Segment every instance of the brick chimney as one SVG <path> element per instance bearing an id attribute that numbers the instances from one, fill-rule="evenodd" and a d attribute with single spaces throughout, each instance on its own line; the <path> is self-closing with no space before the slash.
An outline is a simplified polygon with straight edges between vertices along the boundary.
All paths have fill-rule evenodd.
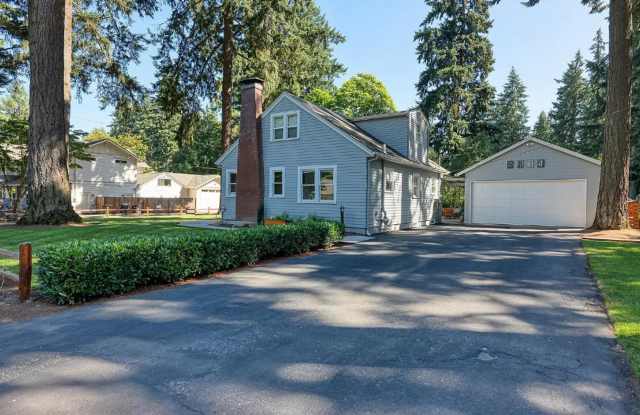
<path id="1" fill-rule="evenodd" d="M 238 151 L 236 202 L 236 220 L 257 223 L 258 213 L 263 202 L 263 175 L 261 127 L 263 80 L 258 78 L 249 78 L 240 82 L 241 88 L 241 102 L 240 133 Z"/>

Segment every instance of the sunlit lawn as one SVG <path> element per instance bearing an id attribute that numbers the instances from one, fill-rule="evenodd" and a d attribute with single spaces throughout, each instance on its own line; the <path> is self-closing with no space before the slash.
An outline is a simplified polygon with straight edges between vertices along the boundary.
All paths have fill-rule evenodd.
<path id="1" fill-rule="evenodd" d="M 85 218 L 83 224 L 51 227 L 52 226 L 32 226 L 28 227 L 8 226 L 0 226 L 0 248 L 16 252 L 21 242 L 32 242 L 35 257 L 39 249 L 48 245 L 73 240 L 85 240 L 96 239 L 101 240 L 120 239 L 144 235 L 176 235 L 188 233 L 211 232 L 210 230 L 177 226 L 179 223 L 191 220 L 211 220 L 213 215 L 186 216 L 128 217 L 91 218 Z M 6 269 L 15 273 L 18 273 L 18 260 L 0 257 L 0 269 Z M 34 258 L 34 265 L 37 265 L 37 258 Z"/>
<path id="2" fill-rule="evenodd" d="M 615 334 L 627 353 L 636 375 L 640 375 L 640 244 L 593 241 L 584 240 L 583 244 L 588 255 L 592 270 L 599 281 L 608 310 L 614 325 Z"/>

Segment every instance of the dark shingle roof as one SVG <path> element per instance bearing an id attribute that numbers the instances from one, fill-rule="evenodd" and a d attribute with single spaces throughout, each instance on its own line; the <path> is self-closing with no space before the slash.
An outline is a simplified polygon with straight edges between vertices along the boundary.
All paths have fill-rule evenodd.
<path id="1" fill-rule="evenodd" d="M 416 167 L 426 168 L 441 173 L 447 174 L 448 171 L 434 162 L 430 161 L 424 163 L 409 159 L 387 144 L 371 135 L 347 118 L 333 111 L 299 98 L 292 94 L 288 93 L 287 95 L 308 111 L 326 121 L 350 136 L 370 150 L 387 159 L 402 164 L 410 164 Z"/>

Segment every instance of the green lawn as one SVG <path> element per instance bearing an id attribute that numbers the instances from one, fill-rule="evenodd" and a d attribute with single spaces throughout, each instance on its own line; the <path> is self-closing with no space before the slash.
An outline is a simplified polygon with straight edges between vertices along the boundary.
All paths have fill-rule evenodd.
<path id="1" fill-rule="evenodd" d="M 609 313 L 613 322 L 615 333 L 619 341 L 625 348 L 636 375 L 640 376 L 640 244 L 593 241 L 584 240 L 583 243 L 585 250 L 588 255 L 592 270 L 596 276 L 601 287 Z"/>
<path id="2" fill-rule="evenodd" d="M 211 232 L 210 230 L 184 227 L 177 226 L 181 222 L 192 220 L 208 220 L 214 217 L 206 215 L 196 216 L 187 215 L 183 216 L 133 217 L 85 218 L 83 224 L 51 227 L 47 226 L 32 226 L 28 227 L 8 226 L 0 226 L 0 248 L 17 252 L 19 244 L 23 242 L 28 242 L 32 243 L 35 257 L 39 249 L 48 245 L 71 240 L 82 240 L 97 239 L 101 240 L 126 238 L 135 236 L 156 234 L 171 235 L 199 232 Z M 18 273 L 18 261 L 14 259 L 0 258 L 0 268 Z M 34 258 L 34 266 L 37 265 L 37 258 Z"/>

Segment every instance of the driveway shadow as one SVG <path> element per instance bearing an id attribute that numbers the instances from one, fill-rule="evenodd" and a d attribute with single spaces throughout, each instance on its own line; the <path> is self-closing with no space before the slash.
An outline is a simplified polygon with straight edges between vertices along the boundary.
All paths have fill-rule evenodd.
<path id="1" fill-rule="evenodd" d="M 433 231 L 389 234 L 361 244 L 307 256 L 275 261 L 228 275 L 225 279 L 201 281 L 194 284 L 93 305 L 46 318 L 0 328 L 0 407 L 3 413 L 110 413 L 371 414 L 403 413 L 482 414 L 552 414 L 559 413 L 624 414 L 633 408 L 626 381 L 618 370 L 615 343 L 592 282 L 585 272 L 585 260 L 576 238 L 570 234 L 499 232 L 439 229 Z"/>

